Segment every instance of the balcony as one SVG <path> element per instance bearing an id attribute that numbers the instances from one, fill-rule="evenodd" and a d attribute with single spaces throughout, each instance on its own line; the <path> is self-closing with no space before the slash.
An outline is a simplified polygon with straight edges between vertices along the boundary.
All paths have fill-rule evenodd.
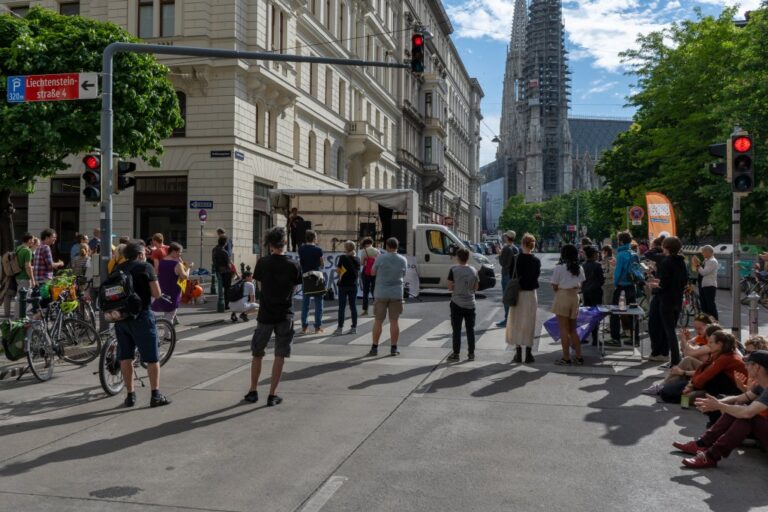
<path id="1" fill-rule="evenodd" d="M 382 133 L 367 122 L 363 121 L 353 121 L 348 123 L 347 128 L 347 135 L 344 149 L 349 159 L 350 165 L 350 185 L 358 187 L 361 186 L 363 175 L 368 164 L 370 164 L 378 160 L 386 149 L 383 144 L 383 137 Z"/>
<path id="2" fill-rule="evenodd" d="M 445 171 L 438 164 L 430 163 L 424 163 L 422 166 L 422 183 L 425 195 L 431 193 L 437 190 L 444 185 L 446 178 Z"/>
<path id="3" fill-rule="evenodd" d="M 405 149 L 400 148 L 398 152 L 397 163 L 406 167 L 410 170 L 417 172 L 421 172 L 422 168 L 421 167 L 422 165 L 420 160 L 414 155 Z"/>
<path id="4" fill-rule="evenodd" d="M 428 115 L 425 119 L 425 125 L 424 127 L 425 135 L 436 135 L 444 140 L 446 138 L 447 134 L 445 122 L 440 119 L 435 117 L 429 117 Z"/>

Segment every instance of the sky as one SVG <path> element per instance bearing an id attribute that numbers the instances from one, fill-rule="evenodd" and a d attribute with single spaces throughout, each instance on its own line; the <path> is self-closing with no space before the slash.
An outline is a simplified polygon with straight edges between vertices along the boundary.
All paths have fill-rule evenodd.
<path id="1" fill-rule="evenodd" d="M 741 19 L 744 12 L 757 7 L 761 0 L 585 0 L 579 1 L 563 0 L 563 16 L 572 82 L 570 116 L 594 116 L 630 119 L 634 111 L 624 106 L 635 82 L 635 77 L 627 75 L 619 56 L 620 51 L 635 47 L 638 35 L 660 30 L 674 21 L 696 18 L 695 9 L 699 7 L 704 15 L 718 15 L 725 6 L 738 5 Z M 506 48 L 509 41 L 515 0 L 443 0 L 454 27 L 454 42 L 471 76 L 478 77 L 485 94 L 481 107 L 484 118 L 481 128 L 481 147 L 480 164 L 484 165 L 494 159 L 496 145 L 490 141 L 499 130 Z"/>

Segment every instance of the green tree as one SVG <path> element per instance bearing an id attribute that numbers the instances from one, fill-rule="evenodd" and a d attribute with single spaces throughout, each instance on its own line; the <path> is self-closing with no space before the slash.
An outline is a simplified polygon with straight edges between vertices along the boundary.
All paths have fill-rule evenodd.
<path id="1" fill-rule="evenodd" d="M 32 191 L 37 178 L 53 176 L 56 172 L 67 168 L 64 159 L 70 154 L 86 151 L 99 144 L 101 102 L 96 100 L 83 100 L 14 104 L 0 102 L 0 252 L 11 250 L 14 238 L 10 197 L 12 191 Z M 24 19 L 7 14 L 0 15 L 0 95 L 6 96 L 7 76 L 54 73 L 100 71 L 103 48 L 114 42 L 134 42 L 139 41 L 118 26 L 78 16 L 63 16 L 43 8 L 32 8 Z M 182 125 L 177 98 L 172 85 L 166 77 L 168 70 L 149 55 L 122 53 L 115 58 L 113 95 L 114 115 L 114 151 L 122 156 L 142 159 L 157 167 L 163 150 L 161 141 L 171 135 L 173 129 Z"/>

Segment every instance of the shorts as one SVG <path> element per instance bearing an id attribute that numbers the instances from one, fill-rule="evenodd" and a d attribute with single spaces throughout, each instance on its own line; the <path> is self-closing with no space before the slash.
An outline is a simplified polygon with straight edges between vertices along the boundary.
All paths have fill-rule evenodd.
<path id="1" fill-rule="evenodd" d="M 552 311 L 555 315 L 567 317 L 571 319 L 577 319 L 579 310 L 579 297 L 577 288 L 573 288 L 569 289 L 558 289 L 555 296 L 552 308 Z"/>
<path id="2" fill-rule="evenodd" d="M 143 310 L 136 318 L 127 320 L 120 321 L 115 323 L 115 331 L 118 347 L 118 360 L 132 360 L 135 356 L 136 349 L 138 349 L 142 362 L 147 363 L 155 363 L 159 361 L 159 355 L 158 338 L 154 316 L 150 310 Z"/>
<path id="3" fill-rule="evenodd" d="M 251 349 L 253 357 L 264 357 L 266 348 L 271 337 L 274 331 L 275 339 L 275 357 L 290 357 L 291 351 L 291 344 L 294 336 L 293 317 L 274 324 L 258 323 L 253 335 L 251 342 Z"/>
<path id="4" fill-rule="evenodd" d="M 379 322 L 383 322 L 388 315 L 390 322 L 397 321 L 403 310 L 403 299 L 374 299 L 374 313 L 375 321 Z"/>

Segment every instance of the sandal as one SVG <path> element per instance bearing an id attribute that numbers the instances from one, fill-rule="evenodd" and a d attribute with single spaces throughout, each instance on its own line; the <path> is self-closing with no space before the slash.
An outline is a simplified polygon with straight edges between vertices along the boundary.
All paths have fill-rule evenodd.
<path id="1" fill-rule="evenodd" d="M 554 362 L 555 365 L 564 366 L 569 366 L 572 364 L 570 359 L 566 359 L 562 358 Z"/>

